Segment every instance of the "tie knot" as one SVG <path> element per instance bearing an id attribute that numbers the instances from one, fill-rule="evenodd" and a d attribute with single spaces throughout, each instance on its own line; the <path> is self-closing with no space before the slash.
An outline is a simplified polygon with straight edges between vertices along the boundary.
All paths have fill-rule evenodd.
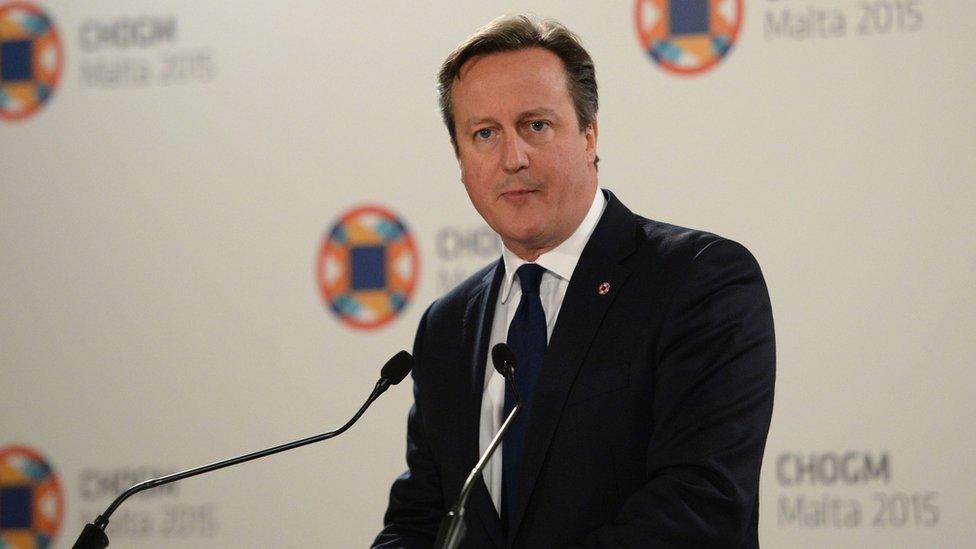
<path id="1" fill-rule="evenodd" d="M 532 263 L 527 263 L 522 265 L 517 269 L 516 274 L 519 279 L 522 293 L 527 294 L 539 294 L 542 275 L 546 272 L 545 268 L 539 265 Z"/>

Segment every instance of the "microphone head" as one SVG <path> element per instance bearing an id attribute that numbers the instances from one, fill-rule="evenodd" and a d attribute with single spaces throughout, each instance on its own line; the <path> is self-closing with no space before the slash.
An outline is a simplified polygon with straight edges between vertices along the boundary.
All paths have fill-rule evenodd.
<path id="1" fill-rule="evenodd" d="M 414 359 L 412 355 L 406 351 L 402 350 L 388 360 L 381 370 L 381 378 L 390 382 L 390 384 L 395 385 L 402 381 L 410 372 L 414 364 Z"/>
<path id="2" fill-rule="evenodd" d="M 514 370 L 516 361 L 514 353 L 506 343 L 502 342 L 497 344 L 492 348 L 491 355 L 493 364 L 496 370 L 507 379 L 511 380 L 514 375 Z"/>

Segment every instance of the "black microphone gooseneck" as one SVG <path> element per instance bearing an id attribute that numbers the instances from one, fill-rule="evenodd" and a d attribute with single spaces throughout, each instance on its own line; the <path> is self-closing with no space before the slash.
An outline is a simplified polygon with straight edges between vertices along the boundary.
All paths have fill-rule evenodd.
<path id="1" fill-rule="evenodd" d="M 349 421 L 338 429 L 318 435 L 195 468 L 144 481 L 129 488 L 114 500 L 110 506 L 92 523 L 87 523 L 72 549 L 103 549 L 110 544 L 105 531 L 110 517 L 123 501 L 136 493 L 180 480 L 289 450 L 335 437 L 349 429 L 365 412 L 368 407 L 384 392 L 392 385 L 396 385 L 405 378 L 412 368 L 414 359 L 407 351 L 400 351 L 383 366 L 380 377 L 366 401 Z"/>
<path id="2" fill-rule="evenodd" d="M 483 470 L 515 418 L 521 409 L 521 399 L 514 380 L 515 355 L 506 343 L 498 343 L 492 349 L 491 356 L 494 367 L 506 380 L 511 386 L 515 399 L 515 405 L 491 441 L 484 453 L 466 479 L 456 503 L 442 520 L 434 547 L 441 549 L 455 549 L 461 542 L 465 534 L 464 512 L 466 501 L 475 482 L 482 474 Z"/>

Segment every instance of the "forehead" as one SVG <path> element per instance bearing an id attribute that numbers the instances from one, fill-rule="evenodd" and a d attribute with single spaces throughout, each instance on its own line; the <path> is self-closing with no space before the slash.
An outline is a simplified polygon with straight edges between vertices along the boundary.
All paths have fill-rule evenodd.
<path id="1" fill-rule="evenodd" d="M 564 66 L 560 58 L 545 48 L 535 47 L 516 51 L 494 53 L 475 56 L 463 64 L 452 89 L 452 101 L 458 122 L 464 115 L 481 115 L 504 114 L 486 111 L 515 111 L 545 107 L 555 110 L 567 106 L 572 107 Z"/>

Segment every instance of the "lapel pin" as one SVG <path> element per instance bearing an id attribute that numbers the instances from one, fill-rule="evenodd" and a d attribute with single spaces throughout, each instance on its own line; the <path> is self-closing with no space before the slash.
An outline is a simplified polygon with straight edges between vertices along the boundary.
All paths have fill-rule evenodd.
<path id="1" fill-rule="evenodd" d="M 603 282 L 598 285 L 597 293 L 602 296 L 608 294 L 610 290 L 610 283 L 608 282 Z"/>

